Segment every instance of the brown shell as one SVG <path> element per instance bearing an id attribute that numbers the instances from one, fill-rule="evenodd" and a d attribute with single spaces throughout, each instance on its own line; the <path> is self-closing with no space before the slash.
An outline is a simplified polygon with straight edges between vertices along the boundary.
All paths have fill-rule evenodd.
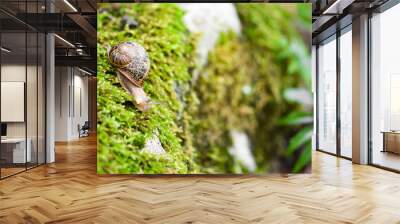
<path id="1" fill-rule="evenodd" d="M 117 45 L 111 48 L 109 52 L 108 56 L 110 63 L 116 67 L 119 72 L 120 72 L 133 83 L 138 86 L 142 86 L 144 80 L 147 76 L 148 72 L 150 68 L 150 62 L 146 50 L 140 45 L 134 42 L 128 41 L 129 42 L 124 42 Z"/>

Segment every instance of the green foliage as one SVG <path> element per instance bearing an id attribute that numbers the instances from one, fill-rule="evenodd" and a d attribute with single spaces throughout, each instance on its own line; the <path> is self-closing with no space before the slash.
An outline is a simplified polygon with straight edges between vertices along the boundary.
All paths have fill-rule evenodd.
<path id="1" fill-rule="evenodd" d="M 311 161 L 311 141 L 308 141 L 306 145 L 301 152 L 301 153 L 293 168 L 292 172 L 297 173 L 301 172 L 304 168 L 310 165 Z"/>
<path id="2" fill-rule="evenodd" d="M 259 46 L 259 48 L 255 48 L 251 50 L 260 52 L 260 54 L 271 54 L 270 58 L 278 65 L 280 65 L 284 68 L 283 72 L 288 75 L 299 75 L 305 80 L 304 84 L 308 86 L 311 84 L 309 57 L 309 51 L 301 39 L 295 25 L 294 21 L 296 14 L 291 13 L 283 8 L 281 4 L 237 4 L 239 14 L 243 23 L 244 33 L 253 46 Z M 302 9 L 309 7 L 309 4 L 300 4 L 303 5 L 301 12 L 306 11 Z M 294 83 L 286 83 L 290 85 Z"/>
<path id="3" fill-rule="evenodd" d="M 311 29 L 312 25 L 312 3 L 305 3 L 301 4 L 297 4 L 297 10 L 299 19 L 300 17 L 300 23 L 301 21 L 302 25 L 309 29 Z"/>
<path id="4" fill-rule="evenodd" d="M 278 124 L 281 125 L 295 125 L 304 124 L 304 123 L 309 121 L 309 117 L 310 118 L 312 119 L 312 115 L 310 112 L 302 111 L 295 111 L 291 112 L 284 117 L 279 120 Z"/>
<path id="5" fill-rule="evenodd" d="M 295 111 L 290 113 L 279 120 L 279 124 L 284 126 L 296 128 L 299 131 L 291 138 L 287 147 L 286 156 L 289 157 L 295 157 L 293 156 L 295 153 L 299 154 L 298 158 L 295 162 L 292 172 L 296 173 L 301 171 L 309 165 L 311 161 L 311 144 L 312 144 L 311 140 L 313 129 L 312 119 L 313 119 L 311 112 L 303 111 Z"/>
<path id="6" fill-rule="evenodd" d="M 311 139 L 312 131 L 312 127 L 305 127 L 293 136 L 289 142 L 289 145 L 287 146 L 286 153 L 288 156 L 292 155 L 295 150 L 300 148 L 303 144 L 307 142 Z"/>
<path id="7" fill-rule="evenodd" d="M 191 79 L 190 71 L 194 65 L 194 40 L 189 34 L 182 21 L 183 13 L 177 6 L 170 4 L 124 4 L 117 8 L 112 8 L 112 4 L 101 4 L 98 16 L 98 74 L 98 173 L 195 173 L 200 171 L 193 161 L 194 154 L 192 150 L 188 150 L 183 143 L 182 118 L 177 116 L 182 105 L 174 87 L 187 85 Z M 146 113 L 139 112 L 132 103 L 132 98 L 121 86 L 115 74 L 115 70 L 110 66 L 107 60 L 106 47 L 127 40 L 135 41 L 141 44 L 147 51 L 150 57 L 151 65 L 149 76 L 144 85 L 145 92 L 155 101 L 160 103 Z M 168 155 L 153 155 L 140 151 L 147 139 L 151 138 L 154 134 L 158 135 L 163 147 Z M 129 15 L 136 19 L 140 25 L 135 30 L 120 26 L 122 15 Z"/>
<path id="8" fill-rule="evenodd" d="M 256 108 L 257 124 L 252 142 L 254 141 L 255 153 L 259 169 L 269 160 L 285 157 L 288 161 L 288 167 L 281 167 L 280 171 L 288 172 L 292 171 L 293 158 L 287 157 L 286 151 L 289 144 L 288 139 L 302 129 L 298 127 L 289 128 L 281 123 L 290 123 L 290 117 L 286 120 L 280 120 L 288 114 L 295 113 L 300 113 L 304 110 L 300 104 L 287 101 L 283 97 L 285 89 L 304 86 L 308 88 L 311 82 L 310 78 L 309 51 L 306 46 L 302 41 L 298 31 L 294 23 L 295 19 L 295 14 L 291 13 L 281 5 L 277 4 L 237 4 L 237 8 L 243 25 L 243 33 L 248 43 L 252 56 L 253 66 L 259 73 L 254 77 L 255 87 L 258 94 L 253 97 L 256 99 Z"/>

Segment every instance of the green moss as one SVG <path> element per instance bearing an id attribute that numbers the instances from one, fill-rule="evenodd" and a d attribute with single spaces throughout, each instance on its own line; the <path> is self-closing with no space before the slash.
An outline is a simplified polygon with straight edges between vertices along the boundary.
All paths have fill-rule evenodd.
<path id="1" fill-rule="evenodd" d="M 186 150 L 180 118 L 176 116 L 182 106 L 175 91 L 173 86 L 179 86 L 183 87 L 188 84 L 191 79 L 190 71 L 194 65 L 194 40 L 190 35 L 182 22 L 183 12 L 177 6 L 170 4 L 126 4 L 114 9 L 111 4 L 101 4 L 98 16 L 98 74 L 98 173 L 194 173 L 198 171 L 197 165 L 193 163 L 193 150 Z M 147 80 L 144 85 L 144 89 L 151 99 L 160 103 L 146 113 L 139 112 L 132 103 L 132 97 L 121 87 L 113 69 L 107 61 L 106 46 L 128 40 L 135 41 L 143 45 L 149 55 L 151 63 L 151 69 Z M 157 134 L 167 154 L 159 156 L 145 153 L 140 150 L 153 134 Z M 136 29 L 120 28 L 122 15 L 129 15 L 136 19 L 140 25 Z"/>
<path id="2" fill-rule="evenodd" d="M 310 85 L 310 80 L 311 76 L 309 60 L 310 56 L 309 51 L 303 42 L 296 27 L 295 21 L 296 17 L 296 13 L 291 13 L 285 8 L 278 4 L 238 4 L 236 5 L 243 27 L 243 33 L 252 55 L 253 66 L 257 71 L 257 75 L 253 76 L 254 84 L 257 94 L 254 95 L 257 124 L 252 140 L 254 144 L 255 155 L 259 171 L 268 168 L 265 164 L 269 164 L 269 161 L 279 161 L 280 163 L 277 169 L 282 172 L 291 172 L 294 161 L 285 157 L 288 140 L 299 131 L 301 127 L 289 127 L 280 125 L 279 120 L 291 112 L 303 110 L 302 106 L 296 103 L 289 102 L 282 97 L 287 89 L 301 87 L 308 88 Z M 308 3 L 301 6 L 301 12 L 304 13 L 304 7 L 309 7 Z M 307 12 L 311 12 L 310 7 Z"/>
<path id="3" fill-rule="evenodd" d="M 194 82 L 192 72 L 195 66 L 195 37 L 189 33 L 183 23 L 183 11 L 173 4 L 123 4 L 113 8 L 111 4 L 100 4 L 98 18 L 98 100 L 98 173 L 247 173 L 246 167 L 228 152 L 233 143 L 229 132 L 236 129 L 249 135 L 257 164 L 257 172 L 264 173 L 271 170 L 274 161 L 282 161 L 289 140 L 301 127 L 292 128 L 279 125 L 279 119 L 294 111 L 301 111 L 302 107 L 296 103 L 288 102 L 282 97 L 284 91 L 288 88 L 308 86 L 309 65 L 305 65 L 302 56 L 308 57 L 306 49 L 293 25 L 293 16 L 285 8 L 269 4 L 238 4 L 237 7 L 243 27 L 243 37 L 231 32 L 221 34 L 216 47 L 209 55 L 207 65 L 201 69 L 199 78 Z M 138 111 L 132 103 L 132 97 L 121 87 L 113 69 L 107 61 L 106 46 L 128 40 L 133 40 L 143 45 L 149 54 L 151 62 L 151 70 L 144 86 L 145 91 L 157 104 L 150 111 L 143 113 Z M 158 137 L 167 153 L 159 156 L 141 152 L 143 146 L 155 133 Z M 136 29 L 121 28 L 121 18 L 125 15 L 133 16 L 140 24 Z M 293 161 L 289 161 L 288 166 L 293 167 Z"/>
<path id="4" fill-rule="evenodd" d="M 194 120 L 192 120 L 192 132 L 194 136 L 194 144 L 198 151 L 198 162 L 201 166 L 204 173 L 240 173 L 247 172 L 246 168 L 229 153 L 229 149 L 232 145 L 232 140 L 230 134 L 231 130 L 247 131 L 254 127 L 253 110 L 250 104 L 250 97 L 243 93 L 243 88 L 252 82 L 248 77 L 251 67 L 247 64 L 249 54 L 246 50 L 245 46 L 240 40 L 235 33 L 229 32 L 220 34 L 219 40 L 216 47 L 208 56 L 208 62 L 201 74 L 194 87 L 197 96 L 200 104 L 194 114 Z"/>
<path id="5" fill-rule="evenodd" d="M 239 13 L 243 29 L 243 36 L 239 37 L 232 32 L 222 33 L 216 48 L 208 55 L 208 62 L 195 86 L 195 90 L 201 106 L 198 108 L 193 125 L 194 144 L 198 151 L 198 160 L 204 172 L 219 173 L 239 173 L 248 172 L 242 164 L 229 154 L 228 150 L 232 145 L 230 130 L 238 130 L 244 132 L 250 137 L 257 166 L 257 172 L 262 173 L 273 171 L 279 171 L 290 172 L 294 161 L 285 162 L 286 151 L 289 139 L 299 131 L 301 127 L 287 127 L 279 124 L 280 119 L 291 112 L 302 110 L 302 106 L 296 103 L 289 102 L 282 97 L 286 89 L 297 87 L 307 86 L 310 74 L 308 72 L 309 65 L 302 65 L 308 53 L 293 23 L 294 15 L 281 5 L 271 4 L 236 4 Z M 300 50 L 292 49 L 292 45 L 297 45 Z M 243 90 L 247 88 L 247 95 Z M 281 162 L 276 164 L 272 162 Z"/>

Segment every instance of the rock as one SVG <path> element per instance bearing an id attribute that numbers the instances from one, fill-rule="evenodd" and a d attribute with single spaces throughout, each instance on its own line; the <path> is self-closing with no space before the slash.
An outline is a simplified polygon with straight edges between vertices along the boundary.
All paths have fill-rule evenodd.
<path id="1" fill-rule="evenodd" d="M 130 29 L 136 28 L 138 26 L 138 22 L 133 18 L 129 16 L 126 15 L 122 17 L 121 22 L 121 29 L 125 29 L 123 28 L 127 25 Z"/>
<path id="2" fill-rule="evenodd" d="M 173 87 L 178 99 L 181 103 L 180 107 L 177 114 L 177 118 L 180 119 L 181 119 L 186 106 L 186 103 L 184 99 L 185 96 L 184 96 L 187 91 L 189 91 L 188 88 L 184 88 L 186 87 L 182 84 L 177 83 L 179 82 L 174 81 L 173 83 Z"/>
<path id="3" fill-rule="evenodd" d="M 108 12 L 108 10 L 104 8 L 100 8 L 98 12 L 100 13 L 104 13 Z"/>
<path id="4" fill-rule="evenodd" d="M 214 48 L 221 32 L 225 32 L 231 30 L 238 34 L 241 32 L 241 24 L 234 4 L 230 3 L 221 3 L 217 4 L 211 3 L 181 3 L 180 6 L 186 13 L 184 17 L 184 22 L 191 33 L 202 33 L 197 47 L 197 52 L 199 56 L 199 63 L 200 67 L 204 66 L 207 62 L 208 52 Z"/>
<path id="5" fill-rule="evenodd" d="M 167 153 L 166 152 L 162 146 L 160 141 L 157 135 L 153 135 L 152 138 L 148 139 L 145 144 L 144 148 L 142 150 L 149 153 L 158 154 L 162 155 Z"/>
<path id="6" fill-rule="evenodd" d="M 256 164 L 253 156 L 251 151 L 250 142 L 249 138 L 246 133 L 238 131 L 232 130 L 230 133 L 233 144 L 231 148 L 229 148 L 229 153 L 243 163 L 251 172 L 255 171 L 256 167 Z"/>

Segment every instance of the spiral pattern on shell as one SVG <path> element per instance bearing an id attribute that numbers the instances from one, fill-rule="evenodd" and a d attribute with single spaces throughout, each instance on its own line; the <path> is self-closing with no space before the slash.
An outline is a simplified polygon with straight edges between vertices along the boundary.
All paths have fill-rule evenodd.
<path id="1" fill-rule="evenodd" d="M 146 50 L 140 45 L 136 43 L 131 41 L 126 41 L 128 42 L 123 42 L 117 45 L 113 46 L 109 52 L 108 56 L 110 63 L 116 67 L 118 71 L 124 75 L 136 85 L 141 86 L 144 80 L 147 76 L 148 72 L 150 68 L 150 62 Z"/>

